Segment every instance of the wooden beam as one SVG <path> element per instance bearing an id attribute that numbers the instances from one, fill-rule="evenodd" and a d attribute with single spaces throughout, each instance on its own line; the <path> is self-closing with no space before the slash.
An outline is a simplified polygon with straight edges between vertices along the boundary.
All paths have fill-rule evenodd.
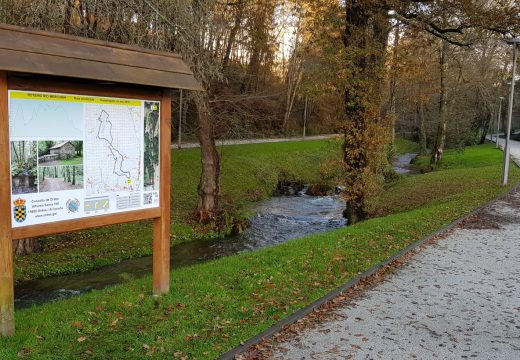
<path id="1" fill-rule="evenodd" d="M 53 76 L 62 76 L 74 78 L 96 80 L 129 84 L 133 86 L 134 84 L 141 85 L 159 87 L 169 87 L 182 88 L 190 90 L 201 90 L 200 86 L 193 75 L 169 72 L 152 69 L 137 68 L 125 65 L 109 64 L 88 60 L 74 59 L 51 55 L 43 54 L 38 54 L 0 48 L 0 68 L 7 69 L 8 71 Z"/>
<path id="2" fill-rule="evenodd" d="M 170 203 L 171 169 L 171 90 L 164 90 L 160 108 L 160 200 L 161 216 L 154 220 L 153 261 L 153 294 L 158 295 L 168 293 L 170 285 Z"/>
<path id="3" fill-rule="evenodd" d="M 9 145 L 8 106 L 8 98 L 7 75 L 5 71 L 0 71 L 0 336 L 9 336 L 14 335 L 15 330 L 14 317 L 14 293 L 13 270 L 12 238 L 11 225 L 11 193 Z"/>
<path id="4" fill-rule="evenodd" d="M 161 211 L 157 208 L 137 210 L 106 215 L 102 215 L 48 223 L 14 228 L 12 231 L 12 236 L 13 240 L 64 233 L 86 229 L 100 227 L 117 224 L 157 218 L 161 216 Z"/>
<path id="5" fill-rule="evenodd" d="M 70 79 L 62 77 L 50 77 L 34 75 L 23 75 L 15 73 L 8 73 L 8 78 L 9 90 L 29 91 L 62 93 L 78 95 L 108 97 L 113 97 L 143 100 L 153 100 L 157 101 L 161 99 L 162 93 L 161 89 L 152 87 L 140 86 L 135 85 L 130 87 L 117 83 L 96 82 L 96 81 L 82 79 L 71 81 Z"/>

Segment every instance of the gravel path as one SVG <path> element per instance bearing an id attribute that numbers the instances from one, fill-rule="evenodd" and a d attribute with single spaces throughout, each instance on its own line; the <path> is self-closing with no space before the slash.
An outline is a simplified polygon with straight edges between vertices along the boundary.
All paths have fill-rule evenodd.
<path id="1" fill-rule="evenodd" d="M 414 257 L 379 285 L 367 291 L 363 296 L 340 307 L 331 319 L 301 333 L 287 342 L 279 344 L 274 351 L 274 358 L 285 359 L 520 359 L 520 189 L 505 198 L 496 202 L 473 217 L 468 219 L 458 228 Z"/>
<path id="2" fill-rule="evenodd" d="M 70 190 L 79 189 L 83 187 L 80 185 L 72 185 L 62 180 L 62 178 L 52 178 L 48 177 L 40 184 L 39 188 L 39 192 L 50 192 L 66 190 Z"/>
<path id="3" fill-rule="evenodd" d="M 291 142 L 300 141 L 323 140 L 332 139 L 337 137 L 340 135 L 332 134 L 325 135 L 320 135 L 301 137 L 274 138 L 262 138 L 252 139 L 230 140 L 215 140 L 217 146 L 236 145 L 253 144 L 268 143 Z M 197 142 L 193 143 L 182 143 L 180 147 L 184 149 L 191 148 L 196 148 L 200 147 L 200 143 Z M 178 143 L 172 143 L 171 148 L 174 149 L 179 149 Z"/>

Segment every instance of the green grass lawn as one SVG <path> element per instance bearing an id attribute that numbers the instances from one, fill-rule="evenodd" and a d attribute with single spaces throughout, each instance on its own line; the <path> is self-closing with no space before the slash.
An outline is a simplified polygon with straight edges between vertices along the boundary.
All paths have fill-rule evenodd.
<path id="1" fill-rule="evenodd" d="M 59 160 L 59 165 L 79 165 L 83 164 L 83 158 L 82 156 L 78 156 L 70 159 L 64 160 Z"/>
<path id="2" fill-rule="evenodd" d="M 337 141 L 309 141 L 228 146 L 219 147 L 222 160 L 222 195 L 225 208 L 232 217 L 246 217 L 249 204 L 253 202 L 270 197 L 279 179 L 300 180 L 309 183 L 332 183 L 332 179 L 327 178 L 323 169 L 329 159 L 339 155 L 340 147 Z M 133 258 L 151 254 L 152 229 L 149 221 L 118 225 L 44 238 L 45 252 L 28 256 L 16 256 L 15 261 L 15 277 L 16 281 L 81 272 Z M 172 244 L 199 239 L 209 239 L 221 235 L 189 223 L 190 216 L 197 206 L 197 186 L 200 175 L 200 149 L 184 149 L 172 151 Z"/>
<path id="3" fill-rule="evenodd" d="M 335 156 L 340 157 L 340 145 L 339 141 L 320 140 L 316 141 L 307 141 L 259 144 L 224 146 L 218 148 L 221 155 L 222 195 L 225 204 L 231 204 L 240 209 L 244 209 L 252 202 L 270 197 L 280 179 L 297 180 L 302 180 L 308 183 L 317 183 L 327 181 L 324 177 L 323 167 L 327 160 Z M 172 168 L 172 207 L 174 219 L 186 219 L 197 205 L 197 186 L 200 175 L 200 149 L 186 149 L 173 151 Z"/>
<path id="4" fill-rule="evenodd" d="M 400 138 L 396 138 L 394 142 L 394 152 L 397 154 L 415 153 L 419 152 L 419 148 L 418 144 L 412 141 L 406 139 Z"/>
<path id="5" fill-rule="evenodd" d="M 395 254 L 406 246 L 446 225 L 508 189 L 500 185 L 501 153 L 489 145 L 467 148 L 464 153 L 446 153 L 446 165 L 431 173 L 397 180 L 380 199 L 393 214 L 362 222 L 346 228 L 290 241 L 281 245 L 172 271 L 171 293 L 158 298 L 150 296 L 151 278 L 147 277 L 75 298 L 20 311 L 16 313 L 17 335 L 11 338 L 0 340 L 0 359 L 12 359 L 20 353 L 34 359 L 64 358 L 112 358 L 141 359 L 145 357 L 211 359 L 230 349 L 300 308 L 307 305 L 377 263 Z M 512 183 L 520 180 L 520 171 L 513 165 L 511 176 Z"/>
<path id="6" fill-rule="evenodd" d="M 461 197 L 473 196 L 477 198 L 484 196 L 488 198 L 496 193 L 496 188 L 490 185 L 500 184 L 503 153 L 492 145 L 486 145 L 467 147 L 464 151 L 448 150 L 442 163 L 438 166 L 437 170 L 416 176 L 402 177 L 397 181 L 387 186 L 386 190 L 375 202 L 375 211 L 378 216 L 382 215 L 411 210 L 428 204 L 441 203 L 452 199 L 456 200 Z M 430 156 L 420 156 L 415 164 L 420 167 L 428 167 Z M 511 183 L 519 182 L 518 168 L 512 164 L 512 173 Z"/>

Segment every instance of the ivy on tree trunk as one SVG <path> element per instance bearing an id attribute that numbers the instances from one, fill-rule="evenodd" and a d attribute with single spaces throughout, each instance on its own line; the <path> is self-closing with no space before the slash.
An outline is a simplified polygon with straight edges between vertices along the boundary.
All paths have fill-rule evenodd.
<path id="1" fill-rule="evenodd" d="M 343 37 L 349 74 L 345 92 L 345 113 L 346 117 L 344 125 L 343 164 L 344 168 L 346 189 L 345 193 L 346 203 L 345 216 L 351 224 L 367 218 L 367 199 L 370 193 L 378 187 L 378 176 L 383 172 L 385 159 L 385 147 L 389 141 L 389 123 L 381 116 L 380 109 L 382 94 L 382 87 L 385 71 L 385 58 L 386 48 L 390 26 L 384 2 L 378 1 L 369 2 L 362 0 L 346 1 L 346 23 Z"/>

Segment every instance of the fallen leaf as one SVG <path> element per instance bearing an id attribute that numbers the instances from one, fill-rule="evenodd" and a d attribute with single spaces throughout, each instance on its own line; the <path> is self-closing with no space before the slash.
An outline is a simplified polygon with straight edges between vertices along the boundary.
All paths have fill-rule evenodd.
<path id="1" fill-rule="evenodd" d="M 30 354 L 31 352 L 32 351 L 28 348 L 22 348 L 17 354 L 18 357 L 24 357 Z"/>
<path id="2" fill-rule="evenodd" d="M 84 336 L 80 337 L 76 340 L 81 343 L 82 342 L 83 342 L 88 338 Z"/>

